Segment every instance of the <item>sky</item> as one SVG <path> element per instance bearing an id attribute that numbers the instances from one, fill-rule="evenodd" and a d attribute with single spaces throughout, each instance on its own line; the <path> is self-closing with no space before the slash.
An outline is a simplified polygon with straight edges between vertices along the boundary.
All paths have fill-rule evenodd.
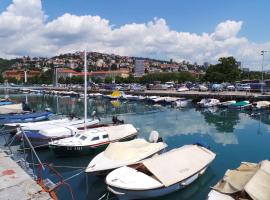
<path id="1" fill-rule="evenodd" d="M 111 1 L 106 0 L 6 0 L 0 0 L 0 57 L 9 58 L 24 56 L 44 56 L 48 57 L 64 53 L 84 50 L 118 54 L 120 55 L 148 57 L 168 60 L 172 58 L 177 61 L 186 60 L 199 63 L 207 62 L 214 63 L 222 56 L 233 56 L 238 60 L 242 62 L 243 66 L 253 69 L 260 69 L 262 61 L 261 50 L 270 50 L 270 30 L 268 26 L 270 19 L 268 12 L 270 8 L 270 0 L 251 1 L 243 0 L 163 0 L 138 0 L 134 1 L 118 0 Z M 265 68 L 267 68 L 270 57 L 266 52 L 265 57 Z"/>

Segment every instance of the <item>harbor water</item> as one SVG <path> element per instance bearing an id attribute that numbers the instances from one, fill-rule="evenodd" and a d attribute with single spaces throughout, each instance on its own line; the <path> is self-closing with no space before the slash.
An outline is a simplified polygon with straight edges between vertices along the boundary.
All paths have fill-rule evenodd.
<path id="1" fill-rule="evenodd" d="M 119 119 L 132 124 L 139 130 L 139 137 L 148 138 L 151 131 L 156 130 L 168 145 L 168 149 L 176 148 L 186 144 L 190 144 L 198 142 L 204 142 L 210 145 L 212 151 L 218 155 L 205 174 L 185 189 L 164 197 L 158 198 L 162 200 L 202 200 L 206 198 L 211 186 L 221 179 L 227 169 L 235 169 L 242 161 L 255 162 L 270 158 L 270 111 L 246 111 L 230 110 L 218 108 L 206 109 L 198 109 L 193 106 L 183 109 L 178 109 L 167 106 L 154 105 L 143 102 L 130 101 L 124 101 L 113 103 L 108 99 L 97 98 L 88 100 L 88 116 L 95 110 L 103 123 L 110 122 L 113 115 L 117 115 Z M 96 200 L 107 193 L 104 177 L 98 177 L 86 174 L 82 172 L 95 155 L 84 156 L 80 157 L 57 157 L 48 149 L 36 150 L 42 162 L 56 166 L 57 171 L 61 174 L 64 179 L 69 178 L 66 182 L 70 184 L 74 193 L 76 199 Z M 1 98 L 8 94 L 11 99 L 22 101 L 26 101 L 33 110 L 42 110 L 49 108 L 56 113 L 66 115 L 73 115 L 77 117 L 83 117 L 84 110 L 83 103 L 83 99 L 38 94 L 16 94 L 11 91 L 2 91 Z M 71 198 L 66 188 L 59 188 L 58 192 L 59 198 L 65 200 Z M 107 199 L 117 199 L 111 193 Z M 26 159 L 31 162 L 31 154 L 28 154 Z"/>

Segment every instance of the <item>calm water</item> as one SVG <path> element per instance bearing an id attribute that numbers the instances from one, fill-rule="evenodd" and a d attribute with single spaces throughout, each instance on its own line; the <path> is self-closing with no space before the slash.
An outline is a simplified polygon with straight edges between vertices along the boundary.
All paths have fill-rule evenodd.
<path id="1" fill-rule="evenodd" d="M 89 115 L 95 109 L 103 122 L 109 122 L 112 115 L 117 115 L 127 123 L 132 123 L 135 127 L 139 129 L 140 137 L 148 138 L 149 134 L 152 130 L 157 130 L 168 145 L 170 149 L 184 145 L 200 141 L 206 141 L 217 155 L 215 160 L 204 176 L 199 179 L 190 186 L 183 190 L 158 199 L 167 200 L 202 200 L 206 198 L 210 186 L 214 185 L 224 174 L 227 169 L 237 167 L 241 161 L 257 162 L 266 159 L 270 159 L 270 116 L 268 112 L 259 112 L 255 113 L 218 109 L 206 110 L 200 110 L 193 108 L 181 109 L 173 109 L 169 107 L 158 107 L 142 103 L 128 102 L 122 102 L 118 107 L 114 107 L 109 100 L 101 99 L 96 100 L 90 99 L 88 110 Z M 14 94 L 6 91 L 12 98 L 20 100 L 27 101 L 31 107 L 37 110 L 41 110 L 47 107 L 51 108 L 55 112 L 61 114 L 74 114 L 80 118 L 83 114 L 83 101 L 75 98 L 37 95 Z M 106 187 L 102 178 L 91 176 L 87 176 L 83 173 L 67 181 L 72 186 L 76 199 L 83 199 L 96 200 L 106 193 Z M 49 150 L 37 151 L 42 161 L 56 165 L 69 166 L 86 167 L 91 159 L 94 155 L 84 157 L 62 158 L 55 157 Z M 79 173 L 82 169 L 57 168 L 63 177 L 67 178 L 75 174 Z M 58 193 L 61 199 L 70 199 L 68 194 L 65 189 L 59 189 Z M 28 154 L 28 161 L 32 157 Z M 115 199 L 112 195 L 110 199 Z"/>

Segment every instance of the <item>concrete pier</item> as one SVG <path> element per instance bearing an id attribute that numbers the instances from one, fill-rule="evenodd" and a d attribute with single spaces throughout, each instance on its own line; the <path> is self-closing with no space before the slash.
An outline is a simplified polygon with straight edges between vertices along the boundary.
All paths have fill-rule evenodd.
<path id="1" fill-rule="evenodd" d="M 52 199 L 48 193 L 44 192 L 40 186 L 23 170 L 20 166 L 5 153 L 0 151 L 0 200 L 50 200 Z"/>

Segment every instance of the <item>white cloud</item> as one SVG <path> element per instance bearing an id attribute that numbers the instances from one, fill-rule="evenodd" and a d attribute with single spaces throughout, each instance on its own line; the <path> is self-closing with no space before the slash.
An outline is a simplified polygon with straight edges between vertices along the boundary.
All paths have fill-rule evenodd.
<path id="1" fill-rule="evenodd" d="M 61 53 L 72 52 L 86 48 L 90 51 L 97 51 L 109 53 L 115 53 L 123 55 L 151 57 L 180 60 L 188 60 L 195 61 L 200 63 L 206 61 L 214 62 L 221 56 L 228 56 L 232 55 L 246 64 L 251 65 L 260 65 L 260 55 L 259 53 L 261 49 L 269 49 L 270 43 L 260 44 L 250 42 L 247 38 L 238 36 L 244 22 L 238 21 L 228 20 L 217 25 L 214 32 L 198 34 L 186 32 L 179 32 L 171 29 L 163 18 L 154 18 L 152 21 L 140 24 L 136 23 L 125 24 L 115 29 L 110 21 L 99 16 L 93 16 L 89 15 L 79 16 L 67 13 L 51 21 L 47 21 L 47 17 L 42 9 L 42 5 L 40 0 L 13 0 L 13 2 L 5 11 L 0 14 L 0 44 L 1 42 L 0 56 L 5 57 L 10 57 L 26 55 L 39 56 L 52 56 Z"/>
<path id="2" fill-rule="evenodd" d="M 228 39 L 234 37 L 236 37 L 239 32 L 241 29 L 243 22 L 241 21 L 235 22 L 237 21 L 228 20 L 226 21 L 221 23 L 217 25 L 217 26 L 214 33 L 212 35 L 213 38 L 217 40 L 223 40 Z"/>

